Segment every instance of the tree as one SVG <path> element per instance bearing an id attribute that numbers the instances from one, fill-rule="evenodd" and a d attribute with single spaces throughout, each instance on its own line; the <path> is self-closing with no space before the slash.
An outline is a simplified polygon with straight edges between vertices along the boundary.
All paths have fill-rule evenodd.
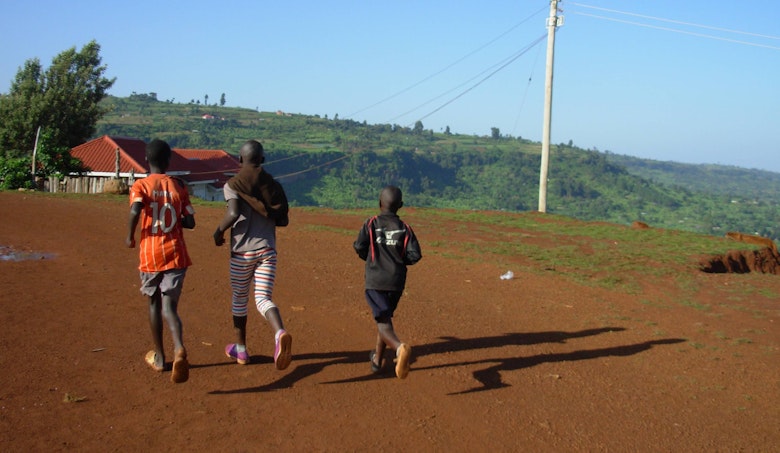
<path id="1" fill-rule="evenodd" d="M 80 160 L 71 156 L 69 147 L 53 145 L 51 131 L 42 131 L 38 141 L 35 159 L 35 174 L 31 176 L 32 162 L 32 156 L 0 158 L 0 189 L 35 188 L 33 181 L 36 177 L 47 177 L 53 175 L 65 175 L 87 171 Z"/>
<path id="2" fill-rule="evenodd" d="M 31 181 L 32 154 L 38 127 L 42 130 L 39 145 L 39 158 L 36 164 L 36 173 L 45 175 L 57 172 L 66 173 L 80 169 L 80 163 L 73 160 L 69 153 L 69 149 L 84 142 L 94 134 L 97 121 L 107 112 L 99 103 L 116 80 L 103 77 L 105 66 L 101 66 L 100 47 L 94 40 L 77 52 L 74 47 L 55 56 L 50 67 L 45 71 L 37 58 L 30 59 L 19 69 L 7 95 L 0 95 L 0 177 L 2 186 L 7 188 L 18 187 Z"/>
<path id="3" fill-rule="evenodd" d="M 500 129 L 496 127 L 491 127 L 491 138 L 497 140 L 501 138 Z"/>
<path id="4" fill-rule="evenodd" d="M 48 131 L 42 131 L 39 138 L 36 156 L 36 169 L 35 176 L 46 177 L 53 175 L 68 175 L 72 173 L 81 173 L 87 170 L 80 160 L 71 156 L 69 148 L 55 145 L 52 141 L 52 134 Z"/>
<path id="5" fill-rule="evenodd" d="M 23 68 L 19 69 L 12 85 L 10 94 L 0 97 L 0 148 L 6 155 L 19 155 L 24 151 L 31 153 L 33 148 L 35 135 L 41 114 L 40 110 L 43 106 L 42 67 L 37 59 L 27 60 Z"/>
<path id="6" fill-rule="evenodd" d="M 204 105 L 207 106 L 208 106 L 208 99 L 209 97 L 207 93 L 204 97 Z"/>
<path id="7" fill-rule="evenodd" d="M 418 120 L 419 121 L 416 121 L 414 125 L 413 132 L 416 135 L 421 135 L 424 130 L 424 127 L 422 121 Z"/>
<path id="8" fill-rule="evenodd" d="M 0 150 L 6 155 L 28 155 L 32 153 L 37 127 L 42 127 L 50 136 L 52 146 L 69 148 L 83 143 L 94 134 L 96 123 L 107 112 L 99 103 L 116 80 L 103 77 L 106 67 L 101 65 L 100 46 L 93 40 L 77 52 L 75 46 L 55 56 L 50 67 L 44 71 L 38 58 L 29 59 L 17 73 L 8 95 L 0 96 Z"/>
<path id="9" fill-rule="evenodd" d="M 224 106 L 226 102 L 225 93 L 222 93 L 220 99 L 220 106 L 224 107 Z"/>

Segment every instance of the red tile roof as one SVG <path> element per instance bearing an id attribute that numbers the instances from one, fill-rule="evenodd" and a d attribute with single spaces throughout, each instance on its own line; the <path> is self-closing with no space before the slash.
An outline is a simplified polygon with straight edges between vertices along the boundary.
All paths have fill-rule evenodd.
<path id="1" fill-rule="evenodd" d="M 120 158 L 120 173 L 126 173 L 133 172 L 140 175 L 149 173 L 149 167 L 145 159 L 146 142 L 138 139 L 105 135 L 71 149 L 71 155 L 81 160 L 84 165 L 94 172 L 109 173 L 114 173 L 116 166 L 116 151 L 119 150 Z M 223 185 L 231 175 L 238 171 L 239 165 L 238 159 L 222 150 L 206 150 L 182 149 L 174 148 L 168 172 L 189 172 L 179 177 L 189 182 L 212 181 L 215 186 L 219 187 Z"/>
<path id="2" fill-rule="evenodd" d="M 184 178 L 190 181 L 217 180 L 215 185 L 220 186 L 230 178 L 227 174 L 233 174 L 237 172 L 239 168 L 239 162 L 236 158 L 221 150 L 213 150 L 181 149 L 177 148 L 173 150 L 184 162 L 182 165 L 191 173 Z M 174 170 L 172 161 L 171 167 L 171 171 Z"/>
<path id="3" fill-rule="evenodd" d="M 120 173 L 127 173 L 131 171 L 140 174 L 145 174 L 149 171 L 145 159 L 145 144 L 142 140 L 118 137 L 110 137 L 106 135 L 77 146 L 71 149 L 71 155 L 81 160 L 83 164 L 92 171 L 99 172 L 115 172 L 116 166 L 116 151 L 118 148 L 120 155 Z"/>

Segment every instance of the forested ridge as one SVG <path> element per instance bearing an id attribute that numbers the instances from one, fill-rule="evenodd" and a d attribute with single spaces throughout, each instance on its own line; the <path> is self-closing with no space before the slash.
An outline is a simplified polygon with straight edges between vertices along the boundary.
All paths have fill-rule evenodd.
<path id="1" fill-rule="evenodd" d="M 134 94 L 126 98 L 108 97 L 102 103 L 110 111 L 97 123 L 97 135 L 127 136 L 143 139 L 161 138 L 178 148 L 222 149 L 234 154 L 246 139 L 258 139 L 265 145 L 267 156 L 266 169 L 282 181 L 293 205 L 339 208 L 375 207 L 379 189 L 386 184 L 397 184 L 403 189 L 407 206 L 479 210 L 530 211 L 538 208 L 541 144 L 518 137 L 503 136 L 495 127 L 485 136 L 464 135 L 449 131 L 433 132 L 418 121 L 413 127 L 385 124 L 368 124 L 326 115 L 294 114 L 224 106 L 224 94 L 219 106 L 192 101 L 186 104 L 158 100 L 156 94 Z M 695 165 L 647 160 L 579 148 L 571 142 L 551 145 L 546 212 L 587 220 L 628 224 L 639 220 L 652 226 L 721 235 L 730 230 L 778 238 L 778 205 L 780 194 L 780 173 L 715 165 Z"/>

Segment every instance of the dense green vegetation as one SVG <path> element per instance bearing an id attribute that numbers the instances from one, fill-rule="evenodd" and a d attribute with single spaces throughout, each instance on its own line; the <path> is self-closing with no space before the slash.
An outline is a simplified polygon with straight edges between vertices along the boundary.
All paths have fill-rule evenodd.
<path id="1" fill-rule="evenodd" d="M 73 47 L 55 56 L 49 68 L 44 68 L 37 58 L 29 59 L 17 72 L 8 94 L 0 94 L 0 189 L 11 189 L 34 186 L 33 176 L 44 177 L 55 174 L 66 174 L 82 171 L 80 161 L 71 158 L 69 152 L 71 148 L 84 142 L 94 134 L 96 121 L 105 113 L 105 106 L 100 104 L 115 81 L 104 77 L 105 67 L 99 54 L 100 46 L 93 40 L 78 51 Z M 37 160 L 32 156 L 35 148 L 37 152 Z"/>
<path id="2" fill-rule="evenodd" d="M 374 125 L 315 115 L 290 114 L 202 104 L 193 100 L 186 104 L 158 100 L 155 93 L 131 95 L 127 98 L 108 97 L 103 103 L 110 111 L 97 125 L 97 134 L 166 139 L 173 147 L 223 149 L 234 154 L 244 140 L 254 138 L 262 141 L 267 150 L 266 168 L 283 182 L 293 204 L 300 206 L 324 206 L 336 208 L 374 207 L 380 186 L 391 183 L 399 185 L 404 191 L 407 205 L 465 210 L 529 211 L 537 209 L 539 192 L 540 144 L 517 137 L 505 137 L 494 127 L 486 137 L 429 131 L 419 121 L 413 128 L 387 124 Z M 728 167 L 661 163 L 581 149 L 569 143 L 552 146 L 546 211 L 583 220 L 595 220 L 626 224 L 639 220 L 658 227 L 721 235 L 730 230 L 779 237 L 777 208 L 780 174 Z"/>

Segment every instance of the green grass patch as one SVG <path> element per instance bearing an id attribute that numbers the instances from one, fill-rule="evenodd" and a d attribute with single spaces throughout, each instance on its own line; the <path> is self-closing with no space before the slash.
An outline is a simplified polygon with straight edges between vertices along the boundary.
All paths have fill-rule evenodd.
<path id="1" fill-rule="evenodd" d="M 324 225 L 307 224 L 303 226 L 304 231 L 323 232 L 323 231 L 336 233 L 342 235 L 348 236 L 352 236 L 357 235 L 355 231 L 351 229 L 341 228 Z"/>

